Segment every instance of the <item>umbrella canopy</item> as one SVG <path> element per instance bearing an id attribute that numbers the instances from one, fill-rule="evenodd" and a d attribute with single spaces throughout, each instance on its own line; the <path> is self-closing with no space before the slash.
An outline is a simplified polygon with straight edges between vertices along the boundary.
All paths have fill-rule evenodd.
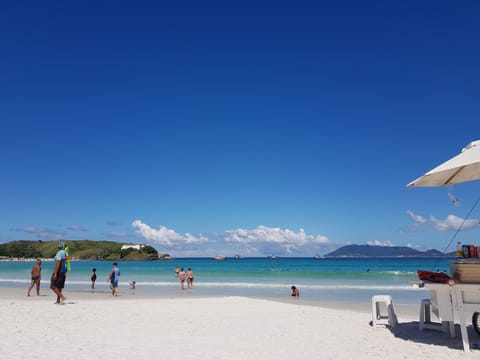
<path id="1" fill-rule="evenodd" d="M 469 143 L 464 149 L 463 148 L 461 153 L 433 169 L 417 179 L 409 183 L 407 186 L 412 187 L 445 186 L 480 179 L 480 140 Z"/>

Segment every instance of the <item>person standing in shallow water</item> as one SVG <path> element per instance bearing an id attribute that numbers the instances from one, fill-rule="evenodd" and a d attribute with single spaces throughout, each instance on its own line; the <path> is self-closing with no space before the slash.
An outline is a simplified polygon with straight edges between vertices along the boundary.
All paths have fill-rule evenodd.
<path id="1" fill-rule="evenodd" d="M 187 288 L 192 289 L 193 287 L 193 285 L 194 275 L 192 270 L 189 266 L 187 273 Z"/>
<path id="2" fill-rule="evenodd" d="M 116 262 L 112 264 L 112 270 L 107 281 L 110 281 L 110 286 L 112 290 L 112 296 L 118 296 L 117 290 L 118 286 L 119 278 L 120 274 L 120 270 L 117 263 Z"/>
<path id="3" fill-rule="evenodd" d="M 91 289 L 94 290 L 95 288 L 95 282 L 97 278 L 96 272 L 96 268 L 94 268 L 92 269 L 91 280 Z"/>
<path id="4" fill-rule="evenodd" d="M 299 297 L 299 290 L 296 288 L 297 287 L 292 285 L 291 288 L 292 292 L 291 296 L 294 297 Z"/>
<path id="5" fill-rule="evenodd" d="M 186 272 L 185 274 L 184 269 L 183 266 L 180 270 L 179 275 L 180 283 L 182 291 L 184 288 L 185 279 L 186 277 Z"/>
<path id="6" fill-rule="evenodd" d="M 30 296 L 31 290 L 32 290 L 35 285 L 36 287 L 36 292 L 38 297 L 40 295 L 39 290 L 40 290 L 41 270 L 41 266 L 42 262 L 40 259 L 36 259 L 36 264 L 32 267 L 31 272 L 31 282 L 30 287 L 29 287 L 27 296 Z"/>

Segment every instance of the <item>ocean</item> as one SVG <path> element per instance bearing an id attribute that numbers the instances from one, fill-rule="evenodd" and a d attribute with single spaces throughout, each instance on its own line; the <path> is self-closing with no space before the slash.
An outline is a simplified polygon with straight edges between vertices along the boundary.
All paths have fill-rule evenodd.
<path id="1" fill-rule="evenodd" d="M 428 290 L 418 287 L 419 282 L 416 271 L 420 269 L 432 271 L 448 271 L 450 258 L 326 258 L 322 259 L 308 258 L 243 258 L 239 259 L 229 258 L 223 261 L 213 260 L 209 258 L 178 258 L 173 260 L 163 261 L 118 261 L 121 272 L 119 291 L 128 291 L 130 281 L 135 281 L 137 285 L 136 292 L 153 293 L 165 296 L 186 292 L 201 296 L 243 296 L 267 298 L 284 298 L 290 295 L 290 288 L 292 284 L 298 288 L 302 299 L 317 301 L 339 301 L 370 302 L 373 295 L 380 294 L 390 294 L 398 304 L 419 304 L 422 298 L 428 297 Z M 89 291 L 91 270 L 97 268 L 96 291 L 109 291 L 109 286 L 106 281 L 113 262 L 105 261 L 71 261 L 71 271 L 67 277 L 65 291 Z M 2 261 L 0 265 L 0 288 L 11 287 L 27 289 L 30 282 L 30 271 L 34 263 L 26 261 Z M 174 271 L 176 266 L 187 268 L 191 267 L 195 275 L 194 289 L 182 291 Z M 47 261 L 42 264 L 42 291 L 48 289 L 50 276 L 52 272 L 54 263 Z"/>

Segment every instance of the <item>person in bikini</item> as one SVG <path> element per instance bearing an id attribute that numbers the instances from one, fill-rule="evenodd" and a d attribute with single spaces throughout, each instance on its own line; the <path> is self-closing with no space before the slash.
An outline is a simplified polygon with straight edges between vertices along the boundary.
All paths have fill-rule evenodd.
<path id="1" fill-rule="evenodd" d="M 189 289 L 193 288 L 193 284 L 194 276 L 193 272 L 191 268 L 188 268 L 187 275 L 187 286 Z"/>
<path id="2" fill-rule="evenodd" d="M 39 290 L 40 290 L 41 270 L 41 266 L 42 262 L 40 259 L 36 259 L 36 264 L 32 267 L 31 272 L 31 282 L 30 286 L 28 290 L 28 295 L 26 296 L 30 296 L 31 290 L 32 290 L 35 285 L 36 287 L 36 292 L 38 297 L 40 295 Z"/>
<path id="3" fill-rule="evenodd" d="M 180 270 L 179 275 L 180 283 L 182 291 L 184 288 L 184 284 L 186 276 L 186 272 L 185 274 L 184 269 L 183 266 Z"/>

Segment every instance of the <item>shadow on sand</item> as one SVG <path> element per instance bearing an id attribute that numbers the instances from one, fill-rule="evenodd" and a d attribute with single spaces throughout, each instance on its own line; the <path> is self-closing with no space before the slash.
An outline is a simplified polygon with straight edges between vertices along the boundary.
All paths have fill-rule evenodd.
<path id="1" fill-rule="evenodd" d="M 463 351 L 463 345 L 459 325 L 455 326 L 456 337 L 452 338 L 448 334 L 438 331 L 425 329 L 424 331 L 420 331 L 418 321 L 413 321 L 409 322 L 399 322 L 396 327 L 392 327 L 386 326 L 392 333 L 396 337 L 404 340 L 431 345 L 442 346 Z M 480 337 L 474 330 L 472 326 L 467 327 L 471 351 L 476 351 L 480 350 Z M 372 326 L 371 321 L 370 324 Z"/>

